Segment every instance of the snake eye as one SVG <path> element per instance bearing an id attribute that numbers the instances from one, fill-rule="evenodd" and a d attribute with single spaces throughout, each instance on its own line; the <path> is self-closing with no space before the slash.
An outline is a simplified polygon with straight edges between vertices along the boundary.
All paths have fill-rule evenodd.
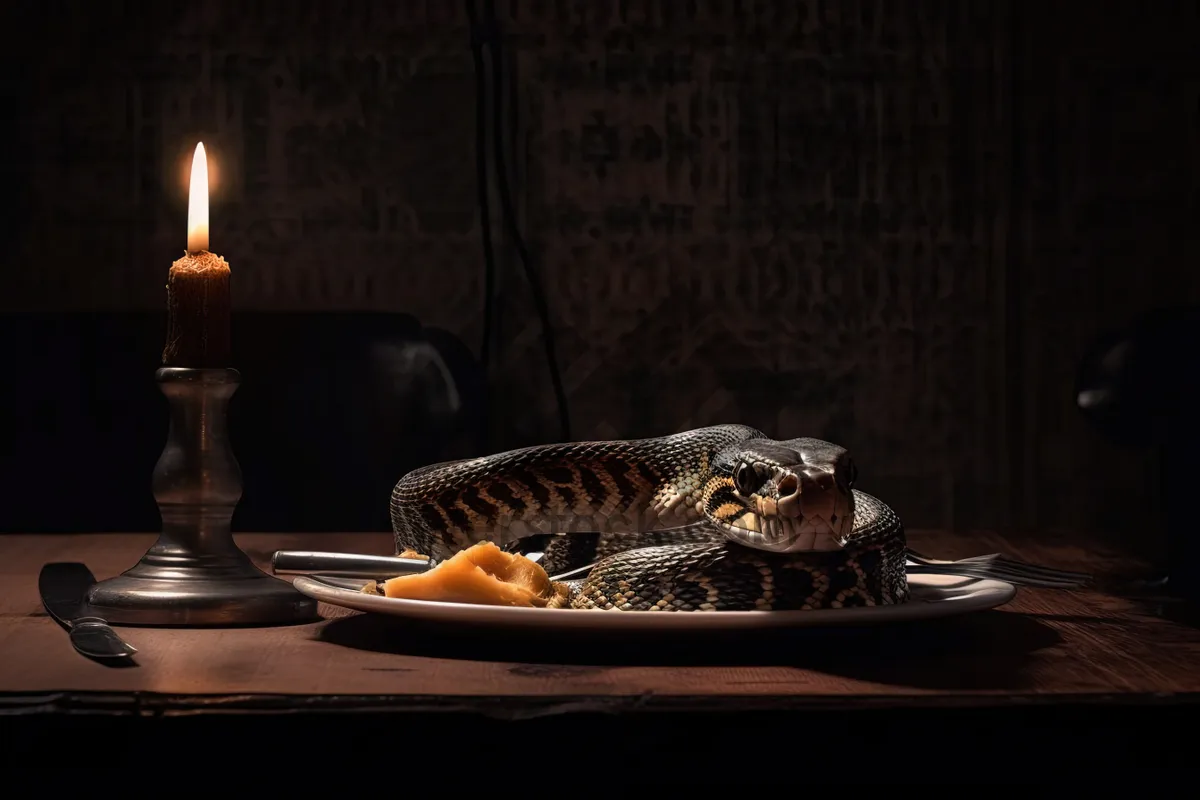
<path id="1" fill-rule="evenodd" d="M 744 496 L 748 496 L 755 492 L 763 483 L 763 479 L 751 465 L 742 462 L 735 471 L 734 480 L 737 491 Z"/>

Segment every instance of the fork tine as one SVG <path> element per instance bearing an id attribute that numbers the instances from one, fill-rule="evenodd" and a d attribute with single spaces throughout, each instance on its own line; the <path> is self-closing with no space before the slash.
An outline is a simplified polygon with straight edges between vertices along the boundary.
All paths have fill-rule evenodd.
<path id="1" fill-rule="evenodd" d="M 1094 582 L 1092 576 L 1080 573 L 1060 573 L 1031 569 L 1029 565 L 966 561 L 937 563 L 921 558 L 910 559 L 918 566 L 908 568 L 914 574 L 955 574 L 980 578 L 988 578 L 1007 581 L 1014 584 L 1052 588 L 1077 588 Z"/>
<path id="2" fill-rule="evenodd" d="M 1067 575 L 1040 573 L 1024 569 L 998 566 L 993 564 L 985 565 L 957 564 L 948 566 L 949 569 L 970 571 L 981 576 L 993 576 L 998 579 L 1031 584 L 1061 586 L 1080 586 L 1092 582 L 1092 576 L 1080 574 Z M 934 570 L 939 567 L 929 567 Z"/>
<path id="3" fill-rule="evenodd" d="M 951 561 L 941 561 L 932 559 L 909 548 L 907 554 L 913 561 L 929 566 L 938 566 L 948 564 L 977 565 L 1011 570 L 1025 574 L 1038 575 L 1049 579 L 1076 580 L 1091 580 L 1090 574 L 1086 573 L 1062 570 L 1007 558 L 997 553 L 977 556 Z"/>
<path id="4" fill-rule="evenodd" d="M 1022 562 L 996 555 L 990 555 L 963 560 L 968 563 L 985 564 L 1031 572 L 1049 577 L 1074 578 L 1087 577 L 1087 573 L 1068 571 Z"/>
<path id="5" fill-rule="evenodd" d="M 1030 587 L 1064 589 L 1080 588 L 1087 582 L 1058 580 L 1022 574 L 1010 573 L 1002 571 L 975 567 L 945 565 L 947 566 L 919 566 L 909 567 L 907 571 L 909 575 L 932 574 L 950 575 L 980 579 L 992 579 Z"/>
<path id="6" fill-rule="evenodd" d="M 953 563 L 972 564 L 982 566 L 994 566 L 1031 572 L 1048 576 L 1071 577 L 1078 577 L 1086 574 L 1083 573 L 1059 569 L 1015 560 L 996 555 L 973 557 L 960 560 Z"/>
<path id="7" fill-rule="evenodd" d="M 1069 578 L 1041 575 L 1021 571 L 997 569 L 979 569 L 975 571 L 981 575 L 992 575 L 999 579 L 1015 583 L 1023 583 L 1029 585 L 1037 585 L 1051 587 L 1081 587 L 1091 582 L 1090 575 L 1078 578 Z"/>

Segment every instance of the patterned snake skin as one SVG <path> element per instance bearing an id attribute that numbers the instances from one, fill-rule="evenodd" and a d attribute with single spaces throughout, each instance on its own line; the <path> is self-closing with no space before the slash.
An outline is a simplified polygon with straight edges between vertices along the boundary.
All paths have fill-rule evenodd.
<path id="1" fill-rule="evenodd" d="M 570 606 L 579 609 L 688 611 L 813 609 L 901 603 L 908 599 L 903 525 L 887 505 L 853 487 L 858 472 L 846 449 L 814 438 L 773 440 L 749 426 L 720 425 L 649 439 L 549 444 L 420 468 L 402 477 L 391 494 L 391 515 L 397 552 L 412 550 L 440 560 L 486 539 L 510 548 L 536 537 L 547 539 L 543 564 L 551 575 L 596 562 L 586 578 L 573 584 Z"/>

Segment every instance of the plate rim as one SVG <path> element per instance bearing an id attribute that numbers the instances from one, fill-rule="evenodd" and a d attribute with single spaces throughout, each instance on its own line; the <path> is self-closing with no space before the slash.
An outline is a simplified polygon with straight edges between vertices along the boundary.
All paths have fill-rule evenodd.
<path id="1" fill-rule="evenodd" d="M 720 628 L 742 629 L 819 627 L 927 620 L 992 609 L 1009 603 L 1017 593 L 1017 586 L 1001 580 L 928 575 L 908 577 L 916 597 L 900 604 L 841 609 L 720 611 L 687 613 L 675 612 L 630 612 L 575 609 L 546 609 L 390 598 L 367 594 L 321 582 L 318 575 L 300 575 L 292 581 L 296 589 L 315 600 L 360 613 L 453 624 L 534 627 L 568 630 L 599 629 L 631 631 L 656 629 L 694 630 Z M 946 577 L 954 578 L 959 585 L 945 586 L 928 579 Z"/>

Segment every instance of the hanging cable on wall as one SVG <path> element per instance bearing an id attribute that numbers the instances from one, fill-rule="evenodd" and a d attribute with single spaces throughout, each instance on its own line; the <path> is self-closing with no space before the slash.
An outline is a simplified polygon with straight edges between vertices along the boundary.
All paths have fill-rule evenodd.
<path id="1" fill-rule="evenodd" d="M 486 115 L 488 87 L 483 52 L 485 46 L 491 50 L 491 73 L 494 165 L 503 224 L 512 239 L 532 294 L 536 312 L 539 317 L 546 357 L 559 414 L 562 441 L 571 441 L 568 404 L 558 367 L 548 305 L 541 283 L 517 221 L 509 183 L 503 129 L 504 61 L 502 38 L 493 0 L 483 0 L 483 18 L 478 15 L 474 0 L 466 0 L 476 77 L 476 160 L 485 267 L 484 336 L 481 352 L 481 360 L 486 374 L 490 355 L 490 335 L 494 316 L 496 259 L 490 229 L 490 214 L 486 156 Z"/>
<path id="2" fill-rule="evenodd" d="M 487 158 L 487 100 L 488 86 L 483 51 L 484 42 L 492 35 L 480 27 L 475 13 L 473 0 L 467 0 L 467 7 L 471 22 L 470 41 L 475 74 L 475 124 L 476 128 L 475 147 L 477 198 L 479 206 L 484 265 L 484 309 L 483 332 L 480 350 L 480 358 L 486 380 L 489 368 L 495 274 L 495 253 L 492 236 Z"/>

